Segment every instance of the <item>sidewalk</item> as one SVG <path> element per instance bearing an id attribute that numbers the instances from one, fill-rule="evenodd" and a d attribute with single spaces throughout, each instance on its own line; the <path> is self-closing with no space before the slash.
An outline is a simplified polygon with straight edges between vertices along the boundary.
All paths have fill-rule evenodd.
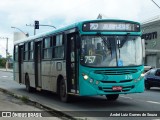
<path id="1" fill-rule="evenodd" d="M 9 72 L 13 72 L 13 69 L 7 69 L 7 70 L 4 68 L 0 68 L 0 71 Z"/>
<path id="2" fill-rule="evenodd" d="M 34 95 L 26 93 L 23 93 L 23 90 L 18 90 L 20 89 L 24 89 L 25 87 L 25 85 L 18 85 L 20 84 L 12 80 L 8 79 L 3 79 L 3 76 L 2 79 L 0 77 L 0 91 L 2 92 L 7 94 L 5 95 L 10 95 L 15 98 L 15 95 L 21 97 L 27 96 L 29 101 L 29 102 L 33 103 L 32 107 L 34 108 L 36 107 L 33 107 L 38 105 L 38 108 L 42 108 L 44 109 L 43 114 L 46 111 L 50 111 L 51 113 L 54 117 L 45 117 L 45 120 L 51 120 L 48 118 L 52 118 L 52 120 L 57 119 L 55 120 L 60 119 L 69 120 L 73 120 L 78 119 L 73 117 L 69 114 L 62 112 L 61 111 L 65 110 L 61 108 L 64 108 L 62 107 L 59 108 L 59 104 L 58 106 L 56 101 L 55 105 L 54 103 L 51 103 L 55 101 L 50 101 L 50 98 L 49 100 L 42 96 L 40 97 L 38 97 Z M 27 109 L 29 110 L 24 109 L 23 104 L 22 106 L 19 106 L 19 108 L 9 107 L 11 106 L 3 107 L 6 108 L 10 109 L 5 111 L 7 111 L 11 110 L 12 111 L 16 110 L 17 111 L 25 111 L 29 112 L 29 111 L 33 112 L 33 110 L 31 109 Z M 7 73 L 5 69 L 0 68 L 0 71 L 2 75 L 3 73 L 7 75 L 8 74 L 13 74 L 11 73 Z M 1 99 L 0 100 L 0 115 L 1 117 L 2 110 L 6 110 L 2 108 L 1 107 Z M 9 104 L 7 103 L 2 103 L 7 105 Z M 3 120 L 2 117 L 1 118 L 0 116 L 0 120 Z M 12 119 L 15 120 L 20 120 L 18 119 Z M 38 119 L 33 119 L 36 120 L 40 120 Z M 82 118 L 79 120 L 83 120 Z M 2 100 L 6 101 L 5 99 Z M 47 104 L 45 103 L 50 102 Z M 14 71 L 12 70 L 11 70 L 9 71 Z M 25 108 L 27 108 L 26 106 Z M 41 120 L 41 118 L 39 119 Z M 1 98 L 1 95 L 0 97 Z"/>
<path id="3" fill-rule="evenodd" d="M 42 115 L 43 117 L 44 112 L 44 110 L 42 109 L 36 108 L 38 107 L 32 106 L 30 105 L 25 103 L 23 99 L 18 99 L 12 96 L 1 91 L 0 92 L 0 120 L 6 120 L 8 118 L 9 120 L 9 118 L 13 120 L 19 120 L 23 119 L 32 120 L 60 120 L 60 118 L 54 117 L 53 118 L 51 114 L 50 117 L 44 117 L 46 118 L 42 117 L 41 118 L 41 113 Z M 37 114 L 35 116 L 31 116 L 35 113 Z M 9 117 L 12 116 L 12 118 Z M 49 114 L 48 112 L 47 114 Z"/>
<path id="4" fill-rule="evenodd" d="M 55 117 L 51 114 L 45 111 L 47 110 L 42 107 L 36 106 L 35 106 L 34 102 L 32 103 L 27 97 L 16 94 L 12 92 L 10 92 L 2 88 L 0 88 L 0 120 L 23 120 L 21 119 L 28 120 L 60 120 L 62 119 L 58 117 Z M 4 68 L 0 68 L 0 72 L 1 71 L 8 72 L 13 72 L 13 69 L 9 69 L 6 71 L 6 69 Z M 29 101 L 29 102 L 26 102 L 26 100 Z"/>

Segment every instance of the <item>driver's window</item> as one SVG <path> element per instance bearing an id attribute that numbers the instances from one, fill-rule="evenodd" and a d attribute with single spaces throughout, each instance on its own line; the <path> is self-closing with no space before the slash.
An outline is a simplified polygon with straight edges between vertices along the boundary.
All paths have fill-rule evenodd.
<path id="1" fill-rule="evenodd" d="M 150 74 L 151 75 L 155 75 L 155 71 L 157 71 L 155 69 L 151 69 Z"/>
<path id="2" fill-rule="evenodd" d="M 155 75 L 157 76 L 160 76 L 160 71 L 158 69 Z"/>

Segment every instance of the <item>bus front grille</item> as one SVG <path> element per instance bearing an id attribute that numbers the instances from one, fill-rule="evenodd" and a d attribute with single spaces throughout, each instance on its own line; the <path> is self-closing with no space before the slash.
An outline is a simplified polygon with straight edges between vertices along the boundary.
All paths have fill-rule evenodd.
<path id="1" fill-rule="evenodd" d="M 121 80 L 117 82 L 115 79 L 115 81 L 111 81 L 105 80 L 107 81 L 100 81 L 103 83 L 123 83 L 132 82 L 134 80 L 132 79 L 128 80 Z"/>
<path id="2" fill-rule="evenodd" d="M 137 69 L 117 69 L 113 70 L 97 70 L 93 72 L 97 74 L 110 75 L 121 75 L 128 74 L 132 74 L 137 72 Z"/>
<path id="3" fill-rule="evenodd" d="M 112 90 L 112 87 L 99 87 L 99 90 L 101 90 L 105 92 L 125 92 L 129 91 L 135 87 L 133 84 L 132 86 L 128 86 L 122 87 L 122 90 L 120 91 L 116 90 L 118 91 Z"/>

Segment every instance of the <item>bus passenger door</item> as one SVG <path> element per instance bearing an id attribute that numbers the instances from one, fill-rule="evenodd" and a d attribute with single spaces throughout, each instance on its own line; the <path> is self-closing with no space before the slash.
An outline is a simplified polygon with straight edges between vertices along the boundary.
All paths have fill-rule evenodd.
<path id="1" fill-rule="evenodd" d="M 74 33 L 70 33 L 72 34 L 68 34 L 67 37 L 67 41 L 66 45 L 67 44 L 66 59 L 66 64 L 67 80 L 67 88 L 68 92 L 77 93 L 77 65 L 76 58 L 77 60 L 76 46 L 75 48 L 76 44 L 76 34 Z"/>
<path id="2" fill-rule="evenodd" d="M 40 41 L 41 42 L 36 42 L 35 45 L 35 84 L 36 88 L 41 88 L 42 87 L 41 72 L 41 55 L 42 57 L 41 52 L 42 46 L 42 42 Z"/>
<path id="3" fill-rule="evenodd" d="M 19 50 L 18 48 L 19 52 L 18 54 L 19 56 L 18 55 L 19 60 L 19 83 L 24 83 L 23 74 L 23 56 L 24 52 L 23 45 L 19 46 Z"/>

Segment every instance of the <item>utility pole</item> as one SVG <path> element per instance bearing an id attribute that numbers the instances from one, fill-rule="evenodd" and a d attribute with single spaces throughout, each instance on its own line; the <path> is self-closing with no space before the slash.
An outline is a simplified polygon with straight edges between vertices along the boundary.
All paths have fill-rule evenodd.
<path id="1" fill-rule="evenodd" d="M 35 20 L 34 23 L 34 25 L 28 24 L 30 25 L 26 24 L 26 26 L 28 26 L 34 27 L 34 35 L 36 35 L 36 29 L 39 29 L 39 21 Z"/>
<path id="2" fill-rule="evenodd" d="M 8 69 L 8 54 L 9 56 L 8 51 L 8 39 L 10 38 L 6 37 L 0 37 L 0 39 L 6 39 L 6 72 Z"/>
<path id="3" fill-rule="evenodd" d="M 8 38 L 6 36 L 6 41 L 7 39 L 6 44 L 6 72 L 8 69 L 8 54 L 9 56 L 8 51 Z"/>
<path id="4" fill-rule="evenodd" d="M 39 21 L 35 20 L 34 23 L 34 36 L 36 33 L 36 29 L 39 29 Z"/>

